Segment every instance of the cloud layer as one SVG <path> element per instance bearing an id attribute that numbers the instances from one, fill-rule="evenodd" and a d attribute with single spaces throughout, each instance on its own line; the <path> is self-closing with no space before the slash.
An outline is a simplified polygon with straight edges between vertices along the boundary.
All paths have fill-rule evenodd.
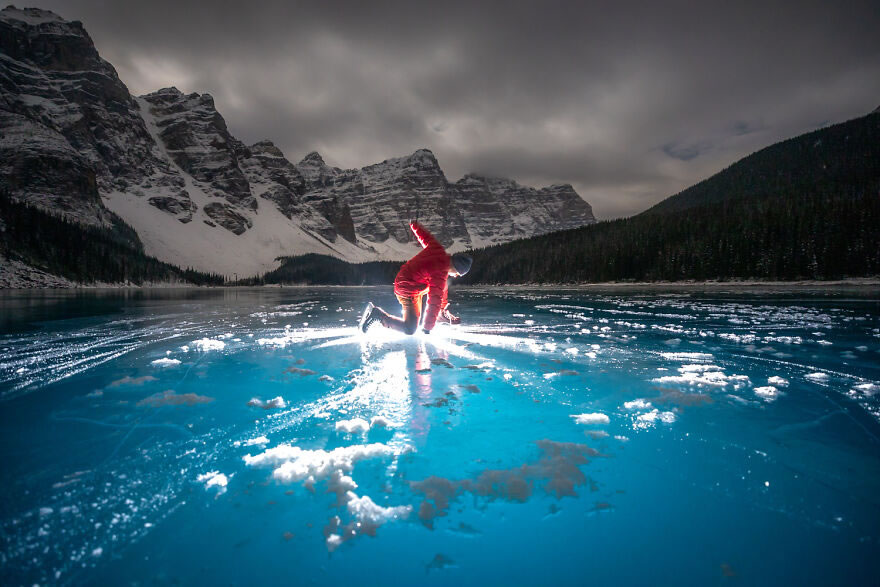
<path id="1" fill-rule="evenodd" d="M 358 167 L 428 146 L 453 181 L 468 171 L 512 177 L 525 184 L 572 183 L 602 219 L 635 213 L 715 172 L 756 149 L 826 124 L 862 115 L 880 105 L 880 15 L 872 1 L 843 2 L 637 3 L 488 1 L 475 3 L 226 1 L 158 0 L 147 3 L 107 3 L 96 0 L 46 0 L 40 5 L 85 25 L 103 56 L 115 65 L 123 81 L 137 94 L 168 86 L 213 95 L 233 134 L 248 143 L 269 137 L 294 161 L 317 149 L 331 165 Z"/>

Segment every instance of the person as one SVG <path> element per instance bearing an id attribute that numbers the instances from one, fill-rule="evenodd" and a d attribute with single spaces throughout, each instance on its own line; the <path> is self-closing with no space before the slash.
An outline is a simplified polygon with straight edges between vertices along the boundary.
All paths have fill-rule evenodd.
<path id="1" fill-rule="evenodd" d="M 424 296 L 427 295 L 427 306 L 422 324 L 424 333 L 429 333 L 438 322 L 459 323 L 460 319 L 449 312 L 447 296 L 448 290 L 448 277 L 464 276 L 470 269 L 473 260 L 470 256 L 460 253 L 449 255 L 437 239 L 422 225 L 416 221 L 410 221 L 410 227 L 423 249 L 401 267 L 394 281 L 394 291 L 403 310 L 402 318 L 395 317 L 370 302 L 363 313 L 360 326 L 364 333 L 370 325 L 377 322 L 388 328 L 410 335 L 414 335 L 418 328 Z"/>

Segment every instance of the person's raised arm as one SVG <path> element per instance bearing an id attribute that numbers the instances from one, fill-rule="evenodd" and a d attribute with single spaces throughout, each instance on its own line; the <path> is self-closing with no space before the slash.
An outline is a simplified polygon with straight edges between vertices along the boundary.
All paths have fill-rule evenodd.
<path id="1" fill-rule="evenodd" d="M 415 220 L 410 220 L 410 227 L 419 242 L 424 249 L 433 246 L 442 248 L 442 246 L 436 238 L 421 224 Z"/>

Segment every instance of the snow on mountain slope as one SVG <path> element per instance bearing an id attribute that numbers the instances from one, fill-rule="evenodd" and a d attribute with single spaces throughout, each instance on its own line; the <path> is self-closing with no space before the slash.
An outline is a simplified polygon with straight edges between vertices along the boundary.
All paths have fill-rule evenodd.
<path id="1" fill-rule="evenodd" d="M 147 253 L 185 268 L 192 267 L 233 277 L 236 272 L 241 277 L 260 274 L 277 266 L 276 258 L 293 252 L 330 254 L 351 260 L 375 258 L 350 243 L 329 243 L 318 236 L 305 232 L 296 220 L 288 218 L 275 206 L 265 205 L 247 215 L 252 227 L 238 236 L 215 223 L 215 217 L 206 213 L 206 207 L 217 203 L 217 199 L 204 185 L 178 167 L 178 171 L 184 182 L 183 190 L 194 210 L 189 221 L 184 224 L 177 217 L 150 203 L 151 198 L 168 196 L 167 185 L 143 190 L 142 195 L 118 191 L 103 194 L 102 199 L 106 207 L 126 220 L 138 232 Z M 139 98 L 142 113 L 147 129 L 164 155 L 170 157 L 161 138 L 155 116 L 150 111 L 150 104 L 143 98 Z"/>

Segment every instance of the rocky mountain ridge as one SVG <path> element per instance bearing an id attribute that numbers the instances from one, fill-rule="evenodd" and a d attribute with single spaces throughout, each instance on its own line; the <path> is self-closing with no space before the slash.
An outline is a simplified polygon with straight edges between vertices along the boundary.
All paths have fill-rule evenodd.
<path id="1" fill-rule="evenodd" d="M 448 181 L 432 151 L 426 149 L 359 169 L 331 168 L 316 151 L 294 164 L 268 139 L 248 146 L 232 135 L 209 94 L 185 93 L 169 87 L 133 98 L 111 65 L 100 57 L 81 22 L 64 20 L 47 10 L 6 8 L 0 12 L 0 185 L 13 196 L 85 224 L 108 225 L 118 216 L 135 229 L 147 253 L 180 266 L 241 276 L 263 272 L 277 266 L 276 257 L 307 253 L 325 253 L 350 261 L 406 258 L 418 249 L 405 223 L 416 216 L 446 245 L 456 250 L 498 243 L 595 222 L 590 206 L 567 184 L 534 189 L 509 180 L 468 175 L 455 182 Z"/>

